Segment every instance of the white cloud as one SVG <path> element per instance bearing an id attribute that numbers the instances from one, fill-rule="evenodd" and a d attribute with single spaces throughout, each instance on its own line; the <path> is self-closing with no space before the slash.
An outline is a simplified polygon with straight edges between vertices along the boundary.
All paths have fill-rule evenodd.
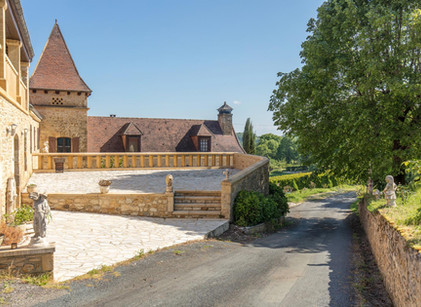
<path id="1" fill-rule="evenodd" d="M 240 101 L 235 100 L 234 99 L 233 104 L 238 105 L 242 104 L 241 103 Z"/>

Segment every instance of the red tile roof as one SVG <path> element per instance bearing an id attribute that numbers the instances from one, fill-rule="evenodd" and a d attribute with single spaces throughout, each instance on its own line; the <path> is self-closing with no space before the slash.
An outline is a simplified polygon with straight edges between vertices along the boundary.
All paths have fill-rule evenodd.
<path id="1" fill-rule="evenodd" d="M 29 86 L 32 89 L 43 89 L 60 90 L 84 92 L 91 92 L 90 88 L 85 83 L 80 76 L 65 42 L 63 36 L 57 23 L 55 23 L 50 35 L 35 69 L 30 79 Z"/>
<path id="2" fill-rule="evenodd" d="M 238 141 L 234 131 L 229 135 L 223 135 L 220 127 L 218 121 L 179 119 L 128 118 L 88 116 L 88 152 L 123 152 L 124 150 L 121 135 L 127 127 L 128 122 L 134 124 L 143 133 L 141 137 L 141 152 L 193 152 L 197 151 L 190 136 L 194 136 L 205 127 L 211 137 L 211 152 L 244 152 Z"/>

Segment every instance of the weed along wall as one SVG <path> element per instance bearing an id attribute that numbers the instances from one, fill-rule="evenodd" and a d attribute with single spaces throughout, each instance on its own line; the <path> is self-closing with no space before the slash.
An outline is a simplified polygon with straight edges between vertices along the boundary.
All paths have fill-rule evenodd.
<path id="1" fill-rule="evenodd" d="M 125 215 L 160 217 L 171 217 L 173 209 L 173 193 L 167 193 L 165 194 L 78 194 L 48 194 L 48 200 L 49 204 L 52 209 L 64 211 L 73 211 Z M 33 204 L 27 194 L 23 194 L 23 202 L 26 204 Z"/>
<path id="2" fill-rule="evenodd" d="M 403 236 L 378 212 L 370 212 L 367 208 L 365 200 L 361 200 L 359 208 L 360 219 L 368 238 L 379 269 L 383 277 L 386 288 L 393 301 L 396 306 L 420 306 L 421 298 L 421 253 L 410 247 Z"/>
<path id="3" fill-rule="evenodd" d="M 232 220 L 233 216 L 233 206 L 235 198 L 239 191 L 244 190 L 260 192 L 264 193 L 266 195 L 268 194 L 269 176 L 269 160 L 263 157 L 257 156 L 238 154 L 234 154 L 234 168 L 242 170 L 227 180 L 222 181 L 221 186 L 221 213 L 224 217 Z"/>

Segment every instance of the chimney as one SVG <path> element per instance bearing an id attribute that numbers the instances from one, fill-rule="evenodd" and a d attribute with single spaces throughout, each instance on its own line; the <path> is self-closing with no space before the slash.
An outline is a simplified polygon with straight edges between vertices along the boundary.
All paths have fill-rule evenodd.
<path id="1" fill-rule="evenodd" d="M 111 119 L 112 118 L 115 118 L 117 116 L 114 114 L 110 114 Z"/>
<path id="2" fill-rule="evenodd" d="M 233 109 L 225 102 L 224 103 L 221 107 L 217 109 L 219 113 L 218 116 L 218 121 L 220 126 L 223 133 L 223 135 L 231 135 L 233 129 L 232 120 L 232 115 L 231 113 Z"/>

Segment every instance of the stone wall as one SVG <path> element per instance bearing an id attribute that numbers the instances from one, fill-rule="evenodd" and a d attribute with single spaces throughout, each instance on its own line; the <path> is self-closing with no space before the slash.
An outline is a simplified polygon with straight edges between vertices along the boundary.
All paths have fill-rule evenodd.
<path id="1" fill-rule="evenodd" d="M 40 127 L 41 134 L 40 137 L 41 148 L 45 142 L 48 142 L 50 137 L 58 138 L 60 137 L 75 138 L 79 137 L 79 148 L 77 152 L 87 152 L 87 108 L 79 107 L 40 106 L 39 106 L 35 106 L 43 117 Z M 72 148 L 75 148 L 75 144 L 72 143 Z M 50 144 L 50 151 L 52 148 Z"/>
<path id="2" fill-rule="evenodd" d="M 3 248 L 0 249 L 0 272 L 4 274 L 10 274 L 14 276 L 17 276 L 21 274 L 34 274 L 32 275 L 47 273 L 53 274 L 55 245 L 50 243 L 50 246 L 33 248 L 21 247 L 17 249 Z"/>
<path id="3" fill-rule="evenodd" d="M 368 211 L 365 200 L 361 200 L 359 208 L 360 219 L 368 238 L 379 269 L 383 277 L 385 286 L 391 298 L 396 306 L 420 306 L 421 298 L 421 253 L 410 247 L 404 237 L 386 220 L 384 216 L 377 212 L 372 213 Z"/>
<path id="4" fill-rule="evenodd" d="M 247 168 L 260 161 L 265 158 L 259 156 L 246 154 L 234 153 L 234 163 L 233 167 L 236 169 L 238 169 L 242 170 Z"/>
<path id="5" fill-rule="evenodd" d="M 234 167 L 243 170 L 221 183 L 221 214 L 226 218 L 233 220 L 233 207 L 235 198 L 240 191 L 243 190 L 254 191 L 268 194 L 269 180 L 269 161 L 267 158 L 256 156 L 241 154 L 235 154 L 234 159 Z"/>
<path id="6" fill-rule="evenodd" d="M 46 94 L 44 90 L 33 90 L 33 88 L 30 92 L 30 103 L 36 106 L 43 105 L 62 106 L 87 107 L 87 93 L 69 91 L 56 91 L 52 90 L 48 90 Z"/>
<path id="7" fill-rule="evenodd" d="M 48 194 L 48 200 L 49 204 L 52 209 L 66 211 L 73 211 L 99 213 L 122 215 L 147 216 L 152 217 L 172 217 L 173 203 L 173 193 L 159 194 L 109 194 Z M 33 204 L 27 194 L 22 194 L 22 202 L 26 204 Z"/>
<path id="8" fill-rule="evenodd" d="M 9 178 L 15 177 L 15 141 L 19 152 L 18 156 L 19 160 L 17 169 L 19 173 L 17 177 L 20 186 L 18 188 L 23 189 L 32 173 L 32 152 L 38 152 L 37 142 L 39 127 L 39 119 L 32 113 L 21 108 L 14 103 L 4 98 L 0 95 L 0 215 L 7 213 L 6 210 L 10 211 L 16 208 L 19 204 L 19 192 L 14 208 L 6 208 L 6 198 L 7 182 Z M 17 124 L 16 135 L 12 136 L 10 132 L 6 130 L 10 128 L 12 124 Z M 25 137 L 25 129 L 28 130 Z"/>

